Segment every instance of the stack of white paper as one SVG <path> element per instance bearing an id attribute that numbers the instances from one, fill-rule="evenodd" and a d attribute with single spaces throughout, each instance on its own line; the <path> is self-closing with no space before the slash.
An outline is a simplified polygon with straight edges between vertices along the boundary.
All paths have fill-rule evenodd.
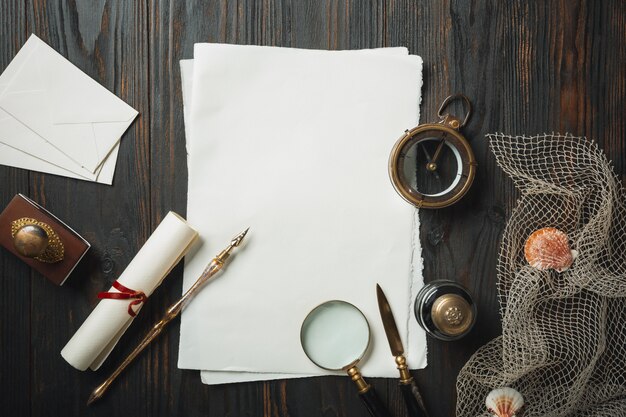
<path id="1" fill-rule="evenodd" d="M 31 36 L 0 77 L 0 164 L 112 185 L 120 138 L 137 115 L 136 111 L 73 65 L 35 35 Z"/>
<path id="2" fill-rule="evenodd" d="M 207 263 L 233 235 L 250 225 L 247 243 L 221 277 L 212 282 L 188 306 L 182 315 L 179 368 L 199 369 L 206 384 L 328 374 L 311 363 L 301 349 L 299 334 L 302 321 L 310 310 L 326 300 L 340 299 L 353 303 L 366 314 L 372 333 L 372 347 L 362 367 L 365 376 L 397 377 L 378 311 L 374 284 L 381 284 L 390 302 L 401 333 L 411 369 L 426 365 L 425 336 L 411 316 L 411 300 L 422 284 L 417 212 L 397 196 L 387 177 L 387 163 L 390 150 L 403 131 L 418 124 L 422 61 L 418 56 L 409 56 L 405 48 L 358 51 L 319 51 L 268 47 L 196 44 L 193 60 L 181 62 L 185 109 L 189 173 L 188 218 L 203 238 L 202 246 L 185 267 L 184 291 L 195 281 Z"/>

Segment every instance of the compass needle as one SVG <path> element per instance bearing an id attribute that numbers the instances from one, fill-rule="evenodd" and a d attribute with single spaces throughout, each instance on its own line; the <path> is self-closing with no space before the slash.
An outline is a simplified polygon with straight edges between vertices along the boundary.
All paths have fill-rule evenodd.
<path id="1" fill-rule="evenodd" d="M 435 169 L 436 167 L 436 163 L 441 155 L 442 150 L 444 145 L 446 142 L 445 137 L 441 139 L 440 139 L 439 143 L 437 147 L 434 155 L 431 161 L 432 164 L 435 164 Z"/>
<path id="2" fill-rule="evenodd" d="M 420 143 L 420 146 L 422 149 L 427 158 L 428 162 L 431 162 L 432 158 L 426 147 L 423 143 Z"/>

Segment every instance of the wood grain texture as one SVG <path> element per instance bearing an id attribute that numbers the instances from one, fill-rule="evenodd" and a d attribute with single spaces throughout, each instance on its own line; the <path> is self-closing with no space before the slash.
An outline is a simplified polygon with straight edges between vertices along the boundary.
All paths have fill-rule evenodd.
<path id="1" fill-rule="evenodd" d="M 180 292 L 182 268 L 178 267 L 152 297 L 102 369 L 94 373 L 76 371 L 64 362 L 58 353 L 97 303 L 96 292 L 108 288 L 169 210 L 185 214 L 187 176 L 179 60 L 193 57 L 193 43 L 202 41 L 328 49 L 351 49 L 401 45 L 424 58 L 424 82 L 421 121 L 434 121 L 439 103 L 450 93 L 463 92 L 472 99 L 475 113 L 464 132 L 471 140 L 479 165 L 477 178 L 469 194 L 457 205 L 442 210 L 421 212 L 425 280 L 450 279 L 463 283 L 475 297 L 479 307 L 479 323 L 469 337 L 453 344 L 429 340 L 429 367 L 415 372 L 432 417 L 454 416 L 455 380 L 459 369 L 476 348 L 500 333 L 495 270 L 500 234 L 519 194 L 496 165 L 483 135 L 492 131 L 528 135 L 559 130 L 596 139 L 613 161 L 617 173 L 626 179 L 626 124 L 623 119 L 626 91 L 626 5 L 620 1 L 569 1 L 541 2 L 382 0 L 365 2 L 352 0 L 213 0 L 78 1 L 0 0 L 0 69 L 4 69 L 32 31 L 85 72 L 141 112 L 123 139 L 113 188 L 0 166 L 0 206 L 4 206 L 16 192 L 26 193 L 73 226 L 93 244 L 92 250 L 63 288 L 54 287 L 3 250 L 0 254 L 0 415 L 71 416 L 363 416 L 366 412 L 349 380 L 338 376 L 217 386 L 202 386 L 197 372 L 177 370 L 178 321 L 133 364 L 100 403 L 91 408 L 84 407 L 89 391 L 111 371 Z M 407 415 L 396 379 L 370 380 L 395 416 Z"/>
<path id="2" fill-rule="evenodd" d="M 31 382 L 32 368 L 29 360 L 31 347 L 31 273 L 29 267 L 5 251 L 1 251 L 0 258 L 0 379 L 0 388 L 3 392 L 0 396 L 0 408 L 11 410 L 17 415 L 31 415 Z M 26 14 L 24 5 L 20 0 L 2 2 L 0 17 L 0 68 L 5 69 L 26 39 Z M 2 211 L 16 193 L 29 191 L 29 175 L 28 171 L 0 166 L 0 206 Z"/>
<path id="3" fill-rule="evenodd" d="M 32 302 L 30 364 L 31 368 L 32 415 L 53 416 L 68 412 L 78 415 L 84 415 L 86 397 L 102 374 L 81 373 L 69 366 L 60 356 L 60 351 L 97 303 L 97 293 L 108 288 L 129 262 L 151 232 L 150 215 L 149 145 L 148 130 L 149 111 L 148 102 L 149 87 L 147 69 L 146 4 L 139 2 L 121 2 L 113 4 L 102 1 L 88 3 L 32 1 L 26 3 L 27 23 L 21 30 L 36 34 L 87 74 L 137 109 L 140 115 L 123 137 L 113 187 L 35 173 L 30 174 L 30 196 L 80 232 L 94 246 L 63 288 L 56 288 L 36 275 L 32 280 Z M 119 392 L 115 399 L 118 404 L 135 404 L 133 389 L 149 387 L 147 363 L 138 364 L 144 372 L 129 377 L 116 388 L 131 388 Z M 102 371 L 107 373 L 120 356 L 120 350 L 116 349 Z M 135 414 L 144 415 L 145 407 L 136 406 Z M 125 337 L 122 344 L 131 343 L 133 337 Z M 140 326 L 144 316 L 134 324 Z"/>

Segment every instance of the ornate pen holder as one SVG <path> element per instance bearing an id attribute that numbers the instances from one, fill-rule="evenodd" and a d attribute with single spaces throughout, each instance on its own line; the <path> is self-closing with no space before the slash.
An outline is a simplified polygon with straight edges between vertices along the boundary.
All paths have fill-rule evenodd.
<path id="1" fill-rule="evenodd" d="M 90 247 L 88 242 L 68 226 L 37 203 L 22 194 L 17 194 L 0 215 L 0 244 L 55 284 L 61 286 Z"/>

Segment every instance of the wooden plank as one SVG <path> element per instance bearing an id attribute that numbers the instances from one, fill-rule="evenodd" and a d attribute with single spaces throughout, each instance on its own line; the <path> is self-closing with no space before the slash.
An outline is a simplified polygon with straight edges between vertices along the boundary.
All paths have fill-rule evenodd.
<path id="1" fill-rule="evenodd" d="M 489 131 L 531 135 L 558 130 L 596 138 L 615 162 L 618 172 L 624 173 L 624 126 L 621 116 L 626 76 L 624 61 L 624 3 L 562 2 L 558 4 L 447 1 L 434 3 L 405 1 L 388 1 L 386 45 L 408 45 L 411 51 L 423 56 L 425 77 L 422 122 L 434 121 L 439 103 L 449 94 L 462 91 L 474 102 L 474 115 L 464 132 L 471 140 L 479 165 L 477 178 L 468 196 L 456 206 L 435 212 L 421 211 L 425 280 L 450 279 L 463 283 L 474 295 L 479 307 L 479 322 L 470 337 L 455 343 L 429 342 L 429 368 L 416 373 L 431 408 L 441 415 L 454 415 L 455 381 L 459 369 L 476 349 L 499 333 L 499 307 L 495 293 L 498 241 L 506 219 L 514 206 L 518 192 L 497 166 L 484 137 Z"/>
<path id="2" fill-rule="evenodd" d="M 120 360 L 126 349 L 116 349 L 107 362 L 97 373 L 76 371 L 60 357 L 60 351 L 98 302 L 97 293 L 109 288 L 147 238 L 151 230 L 150 217 L 149 128 L 149 89 L 147 75 L 147 7 L 145 2 L 65 2 L 53 3 L 35 0 L 28 2 L 26 31 L 35 33 L 79 68 L 139 111 L 140 115 L 123 137 L 113 187 L 41 174 L 31 174 L 32 197 L 84 235 L 93 246 L 91 251 L 62 288 L 55 288 L 39 277 L 34 278 L 32 284 L 32 387 L 33 393 L 32 414 L 38 416 L 68 414 L 84 415 L 88 394 Z M 124 410 L 133 415 L 146 415 L 145 407 L 136 401 L 137 396 L 150 382 L 145 376 L 149 371 L 144 363 L 139 373 L 129 372 L 103 401 L 100 410 Z M 145 326 L 140 316 L 131 327 L 131 335 Z M 131 337 L 124 336 L 121 343 L 123 347 L 130 346 Z"/>
<path id="3" fill-rule="evenodd" d="M 445 278 L 460 281 L 472 291 L 480 308 L 479 325 L 469 337 L 453 344 L 429 340 L 429 368 L 416 373 L 433 415 L 454 415 L 454 381 L 461 366 L 476 348 L 499 333 L 498 306 L 495 291 L 498 240 L 518 193 L 496 165 L 483 136 L 492 131 L 532 134 L 558 130 L 595 138 L 605 150 L 622 179 L 626 179 L 625 123 L 622 116 L 626 86 L 626 5 L 621 1 L 532 3 L 391 0 L 370 2 L 348 1 L 220 1 L 210 2 L 153 0 L 138 2 L 22 2 L 7 0 L 0 15 L 0 69 L 6 66 L 32 31 L 93 77 L 143 113 L 124 137 L 113 188 L 0 166 L 0 203 L 3 207 L 16 192 L 26 192 L 81 232 L 95 246 L 64 287 L 56 288 L 3 250 L 0 255 L 0 314 L 0 343 L 10 348 L 0 350 L 1 407 L 15 415 L 212 415 L 306 416 L 311 415 L 363 415 L 364 411 L 348 378 L 329 377 L 208 387 L 200 384 L 198 373 L 176 369 L 179 327 L 176 323 L 126 373 L 99 404 L 87 412 L 84 403 L 90 391 L 112 370 L 180 292 L 182 269 L 177 268 L 149 302 L 104 367 L 97 373 L 76 371 L 63 361 L 58 353 L 97 303 L 96 292 L 109 287 L 169 209 L 184 213 L 186 205 L 186 165 L 178 59 L 192 57 L 193 42 L 204 41 L 330 49 L 406 46 L 425 59 L 422 122 L 434 120 L 438 104 L 448 93 L 462 91 L 473 100 L 475 113 L 465 133 L 471 139 L 480 167 L 471 193 L 455 207 L 421 214 L 426 279 Z M 394 379 L 373 379 L 373 383 L 395 416 L 407 415 Z"/>
<path id="4" fill-rule="evenodd" d="M 428 368 L 414 372 L 428 408 L 435 415 L 453 415 L 455 397 L 454 382 L 457 372 L 479 343 L 495 335 L 497 327 L 495 314 L 485 313 L 496 301 L 490 284 L 495 276 L 496 241 L 503 224 L 501 217 L 504 209 L 496 205 L 484 183 L 489 178 L 482 169 L 484 160 L 479 159 L 478 175 L 471 191 L 462 201 L 451 207 L 438 210 L 422 210 L 420 214 L 421 228 L 420 237 L 423 249 L 425 282 L 437 279 L 450 279 L 464 284 L 475 297 L 480 307 L 480 323 L 469 338 L 453 343 L 428 339 Z M 420 123 L 437 122 L 437 110 L 445 97 L 456 92 L 463 92 L 473 100 L 475 113 L 464 133 L 470 138 L 478 159 L 485 148 L 476 132 L 481 123 L 481 110 L 477 94 L 481 91 L 481 86 L 465 82 L 461 75 L 468 73 L 471 78 L 483 66 L 475 67 L 476 62 L 462 63 L 470 57 L 478 62 L 479 57 L 465 49 L 470 41 L 486 44 L 490 43 L 490 30 L 484 30 L 482 39 L 465 28 L 457 29 L 455 20 L 467 17 L 467 11 L 460 3 L 438 2 L 430 3 L 406 1 L 397 2 L 391 1 L 387 4 L 385 46 L 408 46 L 410 52 L 422 56 L 424 63 L 423 75 L 424 81 Z M 494 24 L 488 14 L 476 12 L 476 27 Z M 463 108 L 454 105 L 451 109 L 459 115 Z M 478 291 L 478 285 L 485 285 L 485 292 Z M 398 405 L 398 412 L 403 414 L 402 405 Z"/>
<path id="5" fill-rule="evenodd" d="M 0 328 L 0 368 L 0 406 L 12 415 L 29 415 L 31 408 L 30 372 L 30 340 L 31 336 L 30 315 L 31 272 L 29 267 L 4 249 L 0 249 Z M 26 40 L 25 22 L 26 14 L 23 2 L 16 0 L 3 2 L 0 17 L 0 38 L 2 42 L 0 49 L 0 72 L 6 68 Z M 0 212 L 17 193 L 29 194 L 29 175 L 27 171 L 10 167 L 0 166 Z"/>

